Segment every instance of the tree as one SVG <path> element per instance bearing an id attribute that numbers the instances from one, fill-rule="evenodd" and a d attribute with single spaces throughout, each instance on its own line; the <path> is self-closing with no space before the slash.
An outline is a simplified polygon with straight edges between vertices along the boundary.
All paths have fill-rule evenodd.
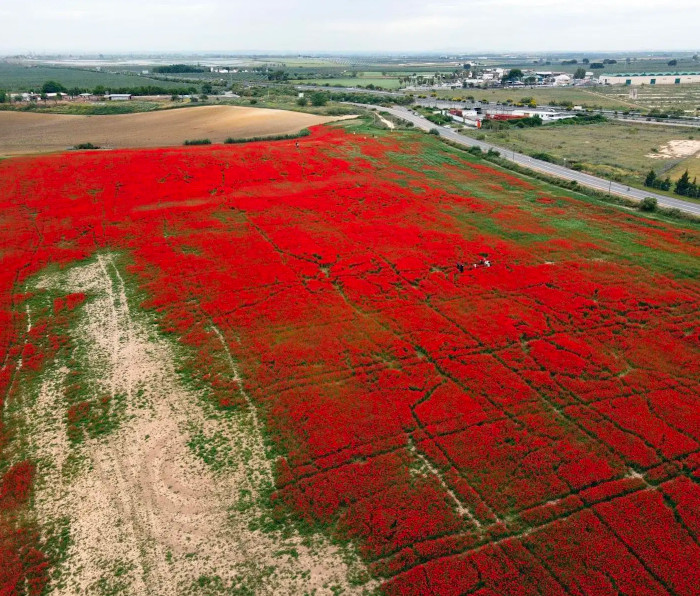
<path id="1" fill-rule="evenodd" d="M 66 92 L 67 90 L 63 85 L 55 81 L 47 81 L 42 85 L 41 92 L 45 93 L 49 93 Z"/>
<path id="2" fill-rule="evenodd" d="M 0 90 L 0 103 L 5 103 L 7 100 L 7 94 L 4 90 Z"/>
<path id="3" fill-rule="evenodd" d="M 648 187 L 655 187 L 657 177 L 655 172 L 652 168 L 647 175 L 645 180 L 644 185 Z"/>
<path id="4" fill-rule="evenodd" d="M 683 196 L 687 195 L 691 185 L 689 178 L 689 173 L 687 169 L 680 178 L 676 181 L 674 189 L 674 193 Z"/>
<path id="5" fill-rule="evenodd" d="M 206 82 L 202 85 L 201 89 L 201 93 L 204 95 L 208 95 L 212 93 L 213 91 L 212 83 Z"/>
<path id="6" fill-rule="evenodd" d="M 268 80 L 273 81 L 285 81 L 289 79 L 289 75 L 282 69 L 278 69 L 268 73 Z"/>
<path id="7" fill-rule="evenodd" d="M 297 99 L 297 105 L 303 107 L 307 105 L 308 105 L 308 100 L 306 97 L 302 96 Z"/>
<path id="8" fill-rule="evenodd" d="M 98 85 L 92 90 L 93 95 L 104 95 L 106 94 L 106 90 L 104 86 L 100 85 Z"/>
<path id="9" fill-rule="evenodd" d="M 678 62 L 677 61 L 676 59 L 671 59 L 673 60 L 668 61 L 667 65 L 670 66 L 676 66 Z"/>
<path id="10" fill-rule="evenodd" d="M 510 81 L 514 81 L 519 80 L 523 78 L 523 74 L 522 70 L 518 68 L 511 69 L 503 78 L 503 81 L 507 82 Z"/>
<path id="11" fill-rule="evenodd" d="M 47 93 L 43 92 L 40 94 L 40 98 L 45 104 L 48 98 Z"/>
<path id="12" fill-rule="evenodd" d="M 591 69 L 602 69 L 604 68 L 604 64 L 603 63 L 599 63 L 595 62 L 597 63 L 591 63 L 590 66 Z"/>
<path id="13" fill-rule="evenodd" d="M 311 105 L 318 107 L 325 106 L 328 100 L 328 96 L 322 92 L 315 92 L 310 95 Z"/>
<path id="14" fill-rule="evenodd" d="M 583 64 L 589 64 L 589 62 L 590 62 L 588 58 L 584 58 L 582 61 Z"/>
<path id="15" fill-rule="evenodd" d="M 574 73 L 573 78 L 576 79 L 584 79 L 586 75 L 586 71 L 583 67 L 578 67 Z"/>

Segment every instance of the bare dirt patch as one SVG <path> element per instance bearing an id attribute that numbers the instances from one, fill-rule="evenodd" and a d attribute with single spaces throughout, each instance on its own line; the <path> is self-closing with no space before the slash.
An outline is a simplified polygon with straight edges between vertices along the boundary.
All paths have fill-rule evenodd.
<path id="1" fill-rule="evenodd" d="M 292 134 L 310 126 L 336 121 L 339 117 L 328 117 L 290 111 L 232 106 L 203 106 L 197 107 L 118 115 L 85 116 L 6 111 L 0 111 L 0 155 L 13 155 L 46 152 L 62 151 L 79 144 L 88 142 L 104 148 L 130 148 L 182 145 L 186 139 L 208 138 L 213 142 L 222 142 L 228 137 L 240 138 Z"/>
<path id="2" fill-rule="evenodd" d="M 692 156 L 699 152 L 700 152 L 700 140 L 671 140 L 659 149 L 658 153 L 653 153 L 647 154 L 647 157 L 657 159 L 678 159 Z"/>
<path id="3" fill-rule="evenodd" d="M 348 580 L 368 577 L 354 552 L 333 545 L 321 535 L 303 535 L 289 526 L 262 529 L 267 513 L 264 494 L 272 486 L 272 470 L 253 403 L 238 411 L 221 412 L 178 375 L 175 347 L 160 335 L 148 314 L 134 309 L 123 278 L 112 254 L 100 254 L 96 259 L 59 273 L 40 276 L 33 287 L 63 292 L 83 292 L 89 297 L 71 334 L 72 354 L 66 362 L 57 361 L 44 373 L 36 394 L 22 414 L 32 421 L 31 448 L 38 465 L 33 511 L 42 527 L 68 526 L 71 542 L 61 567 L 50 587 L 50 593 L 198 594 L 241 593 L 269 594 L 306 594 L 360 593 L 373 582 Z M 124 402 L 121 421 L 111 433 L 74 444 L 67 438 L 63 389 L 71 376 L 67 361 L 85 372 L 92 391 Z M 226 349 L 222 356 L 230 365 L 232 378 L 239 378 L 237 366 Z M 220 330 L 212 330 L 226 346 Z"/>
<path id="4" fill-rule="evenodd" d="M 378 113 L 376 114 L 380 121 L 390 129 L 395 129 L 395 124 L 381 115 L 381 114 Z"/>

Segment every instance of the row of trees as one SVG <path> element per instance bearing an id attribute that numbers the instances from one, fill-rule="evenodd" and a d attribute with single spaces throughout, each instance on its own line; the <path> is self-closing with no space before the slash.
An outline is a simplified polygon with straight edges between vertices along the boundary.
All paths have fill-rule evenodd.
<path id="1" fill-rule="evenodd" d="M 678 195 L 693 198 L 700 198 L 700 186 L 697 181 L 695 177 L 691 183 L 688 170 L 673 184 L 668 176 L 664 179 L 659 178 L 653 170 L 650 170 L 645 179 L 644 185 L 648 187 L 668 191 L 673 187 L 673 192 Z"/>
<path id="2" fill-rule="evenodd" d="M 666 191 L 670 190 L 672 183 L 669 177 L 662 179 L 658 177 L 654 170 L 650 170 L 645 179 L 644 185 L 647 187 L 652 188 L 658 189 Z"/>
<path id="3" fill-rule="evenodd" d="M 324 106 L 328 101 L 345 102 L 351 102 L 365 104 L 372 104 L 381 105 L 385 103 L 393 104 L 408 105 L 413 103 L 413 98 L 408 96 L 386 98 L 379 95 L 358 93 L 341 91 L 335 92 L 316 91 L 307 96 L 299 98 L 297 102 L 299 106 L 305 106 L 309 104 L 316 107 Z M 448 117 L 447 121 L 452 121 Z"/>
<path id="4" fill-rule="evenodd" d="M 196 86 L 191 86 L 175 88 L 152 85 L 148 85 L 133 87 L 125 87 L 113 88 L 107 89 L 104 85 L 99 85 L 91 89 L 84 87 L 77 87 L 67 88 L 62 84 L 56 81 L 47 81 L 38 89 L 30 89 L 30 92 L 39 94 L 43 100 L 47 94 L 53 94 L 66 95 L 71 97 L 75 97 L 83 93 L 89 93 L 96 96 L 104 95 L 109 92 L 114 93 L 127 93 L 135 96 L 156 95 L 193 95 L 199 92 Z M 206 95 L 213 93 L 213 87 L 211 83 L 205 82 L 201 87 L 201 93 Z M 0 91 L 0 104 L 10 100 L 10 94 L 4 91 Z"/>
<path id="5" fill-rule="evenodd" d="M 172 65 L 156 66 L 151 70 L 155 73 L 202 73 L 209 72 L 209 68 L 196 65 L 178 64 L 170 64 Z"/>
<path id="6" fill-rule="evenodd" d="M 687 169 L 682 176 L 676 181 L 674 189 L 675 194 L 692 198 L 700 198 L 700 186 L 697 182 L 697 177 L 694 178 L 692 182 L 690 182 L 689 173 Z"/>

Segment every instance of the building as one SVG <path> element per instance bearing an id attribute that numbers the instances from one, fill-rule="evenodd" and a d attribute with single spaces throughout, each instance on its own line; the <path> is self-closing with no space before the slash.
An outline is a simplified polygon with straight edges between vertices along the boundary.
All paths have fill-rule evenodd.
<path id="1" fill-rule="evenodd" d="M 441 113 L 448 115 L 455 121 L 470 126 L 475 126 L 481 128 L 483 120 L 487 119 L 491 120 L 500 121 L 516 120 L 536 116 L 540 117 L 543 122 L 551 122 L 574 117 L 578 115 L 567 111 L 559 112 L 553 110 L 531 109 L 526 108 L 520 109 L 514 109 L 503 106 L 501 107 L 478 107 L 471 110 L 457 109 L 440 110 Z"/>
<path id="2" fill-rule="evenodd" d="M 485 116 L 490 119 L 495 120 L 513 120 L 525 118 L 531 118 L 536 116 L 540 117 L 543 122 L 549 122 L 572 118 L 578 115 L 567 111 L 560 111 L 531 108 L 516 108 L 514 109 L 503 106 L 499 107 L 493 108 L 490 107 L 485 109 Z"/>
<path id="3" fill-rule="evenodd" d="M 449 109 L 448 113 L 452 120 L 463 124 L 467 126 L 473 126 L 471 127 L 481 128 L 483 116 L 475 110 L 469 110 Z"/>
<path id="4" fill-rule="evenodd" d="M 109 101 L 127 101 L 132 99 L 132 95 L 130 94 L 105 94 L 105 99 Z"/>
<path id="5" fill-rule="evenodd" d="M 616 85 L 672 85 L 700 83 L 700 72 L 686 72 L 682 73 L 674 72 L 668 72 L 664 73 L 641 73 L 600 75 L 598 81 L 603 84 Z"/>

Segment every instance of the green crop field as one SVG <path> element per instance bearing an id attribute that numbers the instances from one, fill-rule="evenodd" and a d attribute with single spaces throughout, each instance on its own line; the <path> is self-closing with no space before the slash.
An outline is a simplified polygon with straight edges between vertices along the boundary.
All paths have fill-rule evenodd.
<path id="1" fill-rule="evenodd" d="M 290 82 L 295 84 L 340 86 L 347 87 L 355 87 L 359 85 L 366 86 L 370 84 L 387 89 L 399 89 L 399 79 L 388 77 L 361 77 L 356 77 L 336 78 L 328 79 L 324 78 L 320 79 L 298 79 Z"/>
<path id="2" fill-rule="evenodd" d="M 182 83 L 177 83 L 151 78 L 146 76 L 119 74 L 76 68 L 43 65 L 37 66 L 26 66 L 5 62 L 0 62 L 0 88 L 9 91 L 24 91 L 41 87 L 43 83 L 49 80 L 54 80 L 62 84 L 67 88 L 76 87 L 94 88 L 99 85 L 106 87 L 134 87 L 152 85 L 172 88 L 183 87 Z"/>

